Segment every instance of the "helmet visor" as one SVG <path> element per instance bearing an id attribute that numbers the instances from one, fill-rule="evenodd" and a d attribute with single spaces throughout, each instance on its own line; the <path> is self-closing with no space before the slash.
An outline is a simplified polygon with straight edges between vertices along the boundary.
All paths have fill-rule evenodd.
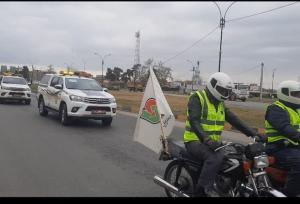
<path id="1" fill-rule="evenodd" d="M 300 90 L 298 91 L 293 91 L 289 94 L 291 94 L 291 96 L 298 98 L 300 98 Z"/>
<path id="2" fill-rule="evenodd" d="M 225 88 L 220 86 L 217 86 L 216 89 L 222 96 L 227 98 L 228 97 L 230 96 L 232 89 Z"/>

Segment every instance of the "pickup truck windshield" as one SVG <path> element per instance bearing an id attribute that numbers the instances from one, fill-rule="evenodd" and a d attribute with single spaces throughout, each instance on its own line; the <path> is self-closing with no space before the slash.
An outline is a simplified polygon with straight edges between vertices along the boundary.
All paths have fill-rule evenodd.
<path id="1" fill-rule="evenodd" d="M 25 85 L 27 84 L 26 80 L 22 78 L 8 77 L 4 77 L 2 83 L 13 84 L 18 84 Z"/>
<path id="2" fill-rule="evenodd" d="M 69 89 L 87 90 L 102 91 L 102 87 L 94 80 L 89 79 L 71 78 L 66 78 L 65 80 L 66 88 Z"/>

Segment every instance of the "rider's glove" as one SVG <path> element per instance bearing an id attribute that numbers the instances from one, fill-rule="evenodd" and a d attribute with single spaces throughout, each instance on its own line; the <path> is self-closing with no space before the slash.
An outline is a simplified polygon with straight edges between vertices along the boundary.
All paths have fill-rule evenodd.
<path id="1" fill-rule="evenodd" d="M 205 138 L 207 139 L 204 139 L 204 144 L 206 144 L 210 149 L 214 151 L 216 149 L 221 146 L 221 142 L 218 142 L 213 140 L 209 138 Z"/>
<path id="2" fill-rule="evenodd" d="M 267 141 L 267 136 L 257 133 L 254 137 L 255 139 L 255 141 L 263 143 L 266 143 Z"/>

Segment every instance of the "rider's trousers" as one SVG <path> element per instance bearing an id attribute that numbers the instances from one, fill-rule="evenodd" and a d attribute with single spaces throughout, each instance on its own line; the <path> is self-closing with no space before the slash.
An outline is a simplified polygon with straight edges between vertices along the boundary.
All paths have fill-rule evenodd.
<path id="1" fill-rule="evenodd" d="M 274 156 L 276 160 L 275 159 L 276 166 L 277 166 L 288 171 L 288 176 L 286 185 L 283 193 L 287 195 L 289 197 L 293 197 L 299 195 L 300 195 L 300 148 L 296 148 L 279 146 L 274 144 L 268 144 L 267 147 L 267 153 Z"/>
<path id="2" fill-rule="evenodd" d="M 210 149 L 207 145 L 203 144 L 198 141 L 193 141 L 191 142 L 187 142 L 186 141 L 185 146 L 189 154 L 190 154 L 203 163 L 202 171 L 198 180 L 198 184 L 197 185 L 198 189 L 203 188 L 212 188 L 215 180 L 215 178 L 222 164 L 223 158 L 224 160 L 224 155 L 220 152 L 215 152 Z"/>

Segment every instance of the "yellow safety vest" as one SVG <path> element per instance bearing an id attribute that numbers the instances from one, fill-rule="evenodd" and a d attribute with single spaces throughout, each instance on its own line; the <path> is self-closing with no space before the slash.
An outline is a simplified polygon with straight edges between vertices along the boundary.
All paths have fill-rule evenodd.
<path id="1" fill-rule="evenodd" d="M 205 133 L 213 140 L 216 141 L 220 141 L 221 139 L 221 134 L 224 129 L 225 117 L 224 103 L 220 101 L 217 111 L 213 103 L 210 102 L 205 91 L 203 89 L 201 92 L 197 91 L 196 93 L 199 97 L 202 110 L 200 118 L 200 125 Z M 199 139 L 192 129 L 189 120 L 189 114 L 187 109 L 187 117 L 185 130 L 184 137 L 184 142 L 196 141 L 200 140 Z M 190 99 L 191 95 L 189 98 Z"/>
<path id="2" fill-rule="evenodd" d="M 277 101 L 272 104 L 276 105 L 284 110 L 289 114 L 290 120 L 291 125 L 296 128 L 299 133 L 300 131 L 300 109 L 299 109 L 296 111 L 291 108 L 288 107 L 279 101 Z M 295 145 L 299 145 L 299 143 L 297 142 L 295 142 L 280 134 L 277 130 L 273 128 L 267 120 L 265 120 L 265 132 L 268 137 L 268 143 L 275 142 L 284 139 L 288 141 L 292 144 Z"/>

